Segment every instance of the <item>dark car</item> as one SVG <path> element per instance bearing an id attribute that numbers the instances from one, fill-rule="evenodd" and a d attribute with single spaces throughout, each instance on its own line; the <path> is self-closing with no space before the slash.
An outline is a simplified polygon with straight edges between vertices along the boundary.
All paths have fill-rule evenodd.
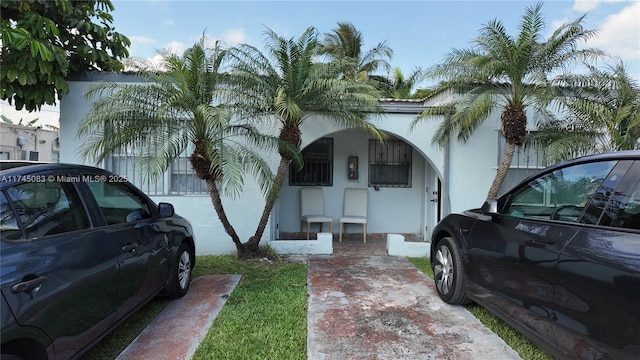
<path id="1" fill-rule="evenodd" d="M 434 229 L 431 246 L 431 262 L 438 294 L 446 303 L 461 304 L 474 301 L 490 311 L 558 358 L 585 359 L 640 359 L 640 151 L 624 151 L 579 158 L 552 166 L 525 180 L 498 199 L 488 200 L 481 208 L 447 216 Z"/>
<path id="2" fill-rule="evenodd" d="M 1 320 L 1 359 L 69 359 L 78 357 L 135 311 L 157 295 L 181 297 L 188 291 L 195 255 L 193 231 L 188 221 L 176 215 L 172 204 L 154 202 L 123 178 L 100 169 L 76 165 L 15 162 L 0 162 L 0 196 Z"/>

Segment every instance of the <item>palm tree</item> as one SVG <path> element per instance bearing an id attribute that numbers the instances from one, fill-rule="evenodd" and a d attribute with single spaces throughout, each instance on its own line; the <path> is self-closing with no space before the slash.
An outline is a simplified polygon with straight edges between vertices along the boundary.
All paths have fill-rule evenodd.
<path id="1" fill-rule="evenodd" d="M 229 107 L 215 104 L 226 75 L 220 70 L 226 53 L 217 46 L 209 52 L 202 41 L 184 52 L 182 56 L 163 53 L 163 70 L 158 70 L 148 63 L 138 62 L 133 64 L 140 81 L 135 83 L 95 83 L 86 94 L 87 99 L 95 99 L 79 130 L 79 136 L 86 136 L 87 140 L 81 150 L 85 157 L 100 162 L 113 153 L 124 148 L 134 148 L 138 151 L 140 166 L 151 181 L 162 174 L 181 154 L 190 153 L 189 159 L 196 176 L 205 181 L 214 208 L 228 235 L 232 238 L 240 255 L 244 255 L 245 247 L 227 217 L 222 202 L 222 194 L 232 197 L 242 191 L 245 172 L 253 174 L 266 194 L 274 174 L 258 152 L 277 148 L 277 138 L 263 135 L 252 126 L 234 121 Z"/>
<path id="2" fill-rule="evenodd" d="M 553 117 L 548 107 L 555 101 L 554 89 L 548 77 L 566 69 L 572 64 L 596 58 L 602 53 L 595 49 L 578 49 L 577 46 L 595 35 L 595 31 L 583 28 L 584 15 L 557 28 L 546 41 L 541 38 L 544 24 L 541 14 L 542 3 L 538 3 L 526 10 L 521 22 L 518 36 L 514 38 L 508 35 L 502 23 L 496 19 L 491 21 L 481 29 L 473 48 L 462 50 L 453 50 L 444 61 L 428 71 L 432 76 L 443 80 L 442 87 L 461 92 L 460 98 L 450 103 L 426 110 L 415 119 L 412 126 L 432 116 L 445 114 L 445 119 L 432 139 L 433 143 L 444 146 L 453 134 L 457 134 L 458 141 L 465 142 L 493 111 L 501 111 L 501 133 L 506 142 L 503 156 L 487 197 L 492 198 L 497 196 L 510 166 L 516 146 L 522 145 L 526 134 L 527 120 L 526 109 L 531 108 L 536 119 Z"/>
<path id="3" fill-rule="evenodd" d="M 616 66 L 609 66 L 602 70 L 590 65 L 588 74 L 562 76 L 557 81 L 568 96 L 564 99 L 568 114 L 565 118 L 555 121 L 541 124 L 536 139 L 544 146 L 548 161 L 555 162 L 582 155 L 602 152 L 639 149 L 640 145 L 640 86 L 637 81 L 628 75 L 623 63 L 619 62 Z"/>
<path id="4" fill-rule="evenodd" d="M 387 60 L 390 60 L 393 54 L 393 50 L 387 45 L 385 41 L 378 43 L 375 47 L 364 53 L 362 49 L 364 41 L 362 33 L 356 29 L 353 24 L 345 22 L 338 22 L 338 28 L 329 33 L 324 34 L 325 38 L 318 48 L 318 54 L 323 55 L 327 55 L 332 61 L 345 61 L 350 63 L 342 75 L 347 79 L 365 82 L 369 80 L 369 76 L 376 71 L 381 70 L 387 71 L 391 68 Z"/>
<path id="5" fill-rule="evenodd" d="M 412 92 L 415 86 L 419 84 L 424 78 L 424 72 L 419 68 L 414 69 L 407 77 L 402 72 L 400 68 L 393 68 L 393 75 L 390 92 L 390 97 L 396 99 L 409 99 L 413 97 Z"/>
<path id="6" fill-rule="evenodd" d="M 318 43 L 316 30 L 310 26 L 297 40 L 283 38 L 270 29 L 265 29 L 265 53 L 250 45 L 243 44 L 229 50 L 233 63 L 230 91 L 230 101 L 236 103 L 246 117 L 259 121 L 276 120 L 281 141 L 299 151 L 301 143 L 301 133 L 300 126 L 313 115 L 315 119 L 322 117 L 330 120 L 343 127 L 364 128 L 382 140 L 382 133 L 366 119 L 368 115 L 381 113 L 382 109 L 377 99 L 377 89 L 365 83 L 360 83 L 338 76 L 346 70 L 338 63 L 313 63 Z M 269 216 L 278 197 L 292 158 L 292 151 L 282 148 L 278 151 L 281 157 L 274 181 L 269 193 L 262 216 L 255 233 L 248 243 L 257 248 L 266 226 Z"/>

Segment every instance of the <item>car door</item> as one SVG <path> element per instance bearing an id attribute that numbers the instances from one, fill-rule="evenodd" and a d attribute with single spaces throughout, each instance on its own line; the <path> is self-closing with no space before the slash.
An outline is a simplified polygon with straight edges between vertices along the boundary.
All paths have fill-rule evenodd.
<path id="1" fill-rule="evenodd" d="M 468 237 L 468 273 L 471 279 L 470 294 L 504 315 L 521 326 L 523 331 L 543 339 L 553 346 L 555 337 L 551 330 L 550 322 L 555 295 L 555 278 L 557 262 L 562 249 L 578 232 L 583 225 L 580 221 L 585 199 L 589 199 L 617 162 L 613 161 L 605 163 L 591 163 L 575 165 L 539 175 L 518 187 L 501 198 L 502 211 L 488 221 L 477 221 L 472 230 L 473 235 Z"/>
<path id="2" fill-rule="evenodd" d="M 32 326 L 45 332 L 51 341 L 57 358 L 67 358 L 78 352 L 112 325 L 115 317 L 118 276 L 117 258 L 121 251 L 106 243 L 104 231 L 94 228 L 73 181 L 58 182 L 57 174 L 48 173 L 54 177 L 30 177 L 30 179 L 51 179 L 44 181 L 20 183 L 4 189 L 2 195 L 3 222 L 10 224 L 8 231 L 2 231 L 2 267 L 1 282 L 2 292 L 18 324 L 22 326 L 22 332 Z M 72 179 L 67 175 L 63 174 L 60 179 Z"/>
<path id="3" fill-rule="evenodd" d="M 586 359 L 590 358 L 611 359 L 640 358 L 640 161 L 622 161 L 590 203 L 588 211 L 594 225 L 585 225 L 563 250 L 558 263 L 554 316 L 552 323 L 560 349 L 570 357 Z"/>
<path id="4" fill-rule="evenodd" d="M 83 174 L 84 178 L 94 180 L 85 182 L 89 191 L 94 197 L 103 217 L 105 225 L 104 229 L 109 242 L 120 249 L 118 260 L 120 271 L 120 280 L 118 286 L 118 318 L 129 313 L 145 302 L 163 288 L 170 275 L 169 252 L 169 233 L 163 230 L 162 223 L 155 220 L 154 206 L 145 196 L 126 182 L 110 181 L 119 179 L 111 175 L 91 175 Z"/>

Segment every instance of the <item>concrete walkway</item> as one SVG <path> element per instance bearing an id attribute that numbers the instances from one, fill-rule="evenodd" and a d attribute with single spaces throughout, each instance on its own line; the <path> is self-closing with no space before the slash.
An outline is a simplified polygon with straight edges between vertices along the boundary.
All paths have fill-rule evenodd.
<path id="1" fill-rule="evenodd" d="M 121 360 L 186 360 L 191 359 L 201 341 L 205 337 L 215 318 L 226 302 L 226 300 L 241 279 L 241 275 L 212 275 L 195 278 L 190 285 L 189 292 L 183 297 L 172 302 L 134 339 L 116 359 Z"/>
<path id="2" fill-rule="evenodd" d="M 388 256 L 357 256 L 344 253 L 346 255 L 316 256 L 309 259 L 308 286 L 308 347 L 307 358 L 312 360 L 369 359 L 520 359 L 518 354 L 462 307 L 447 305 L 439 299 L 432 281 L 404 258 Z"/>

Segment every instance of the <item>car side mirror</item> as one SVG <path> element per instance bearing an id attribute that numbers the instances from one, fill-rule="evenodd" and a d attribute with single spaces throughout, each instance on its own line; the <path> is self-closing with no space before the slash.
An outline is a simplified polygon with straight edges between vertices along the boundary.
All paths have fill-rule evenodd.
<path id="1" fill-rule="evenodd" d="M 168 203 L 162 203 L 162 202 L 158 204 L 158 211 L 160 215 L 161 218 L 171 217 L 175 214 L 175 210 L 172 204 Z"/>
<path id="2" fill-rule="evenodd" d="M 493 198 L 486 200 L 481 208 L 481 213 L 485 215 L 498 215 L 498 203 L 497 199 Z"/>

